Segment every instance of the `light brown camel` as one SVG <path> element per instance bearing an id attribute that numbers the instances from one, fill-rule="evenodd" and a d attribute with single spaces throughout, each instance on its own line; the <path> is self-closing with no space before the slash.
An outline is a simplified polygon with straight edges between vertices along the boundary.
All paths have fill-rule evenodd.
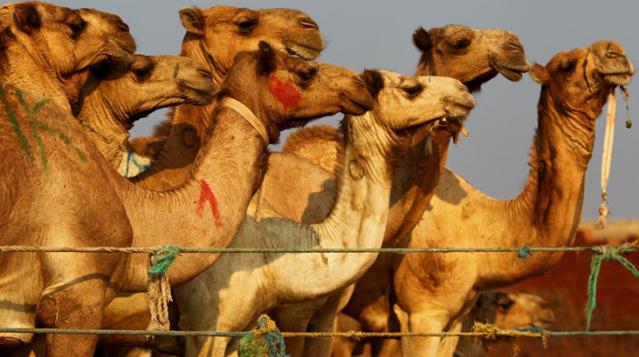
<path id="1" fill-rule="evenodd" d="M 474 29 L 463 26 L 448 26 L 427 31 L 420 28 L 413 34 L 413 41 L 423 53 L 418 66 L 418 74 L 438 75 L 442 73 L 461 80 L 470 88 L 479 89 L 482 83 L 501 73 L 513 81 L 522 77 L 519 72 L 527 70 L 525 54 L 517 36 L 509 32 L 497 29 Z M 429 204 L 431 196 L 447 156 L 447 145 L 449 136 L 437 139 L 441 143 L 431 156 L 426 154 L 417 135 L 406 149 L 409 153 L 394 174 L 392 205 L 384 245 L 390 246 L 399 244 L 416 224 Z M 378 322 L 375 315 L 368 312 L 375 309 L 374 304 L 390 290 L 390 272 L 386 264 L 385 256 L 380 256 L 369 272 L 358 281 L 351 306 L 352 316 L 357 316 L 368 329 L 383 329 L 385 322 Z M 339 146 L 336 140 L 338 136 L 335 129 L 324 126 L 300 129 L 288 139 L 284 151 L 305 157 L 333 173 Z M 281 328 L 291 331 L 305 330 L 309 322 L 303 322 L 310 319 L 311 330 L 330 330 L 333 325 L 331 318 L 349 296 L 340 297 L 338 293 L 326 301 L 318 301 L 298 306 L 291 306 L 276 310 L 275 317 L 282 316 L 277 322 Z M 299 206 L 304 203 L 292 200 L 276 204 L 280 212 L 290 217 L 304 211 L 304 219 L 316 220 L 324 216 L 326 207 L 314 202 L 305 209 Z M 326 355 L 330 349 L 330 339 L 308 339 L 311 344 L 321 346 L 319 352 L 311 345 L 304 354 Z M 299 354 L 300 339 L 287 339 L 287 344 L 294 356 Z M 277 190 L 275 183 L 273 188 L 264 191 Z M 299 316 L 296 320 L 286 316 Z M 330 197 L 331 192 L 327 190 L 326 197 Z"/>
<path id="2" fill-rule="evenodd" d="M 266 41 L 277 49 L 308 59 L 315 59 L 324 48 L 324 42 L 318 27 L 309 15 L 300 11 L 289 9 L 268 9 L 256 10 L 227 6 L 216 6 L 205 9 L 191 8 L 182 8 L 179 13 L 182 24 L 186 31 L 182 44 L 181 55 L 192 58 L 204 65 L 211 71 L 214 84 L 219 85 L 226 75 L 237 52 L 255 50 L 260 41 Z M 166 190 L 180 185 L 187 177 L 188 168 L 192 163 L 199 149 L 204 143 L 203 139 L 209 123 L 208 119 L 215 108 L 216 102 L 206 106 L 181 105 L 174 109 L 170 121 L 176 128 L 171 137 L 152 140 L 146 138 L 140 139 L 155 147 L 165 146 L 162 142 L 166 141 L 166 148 L 161 151 L 149 171 L 136 180 L 142 187 L 158 191 Z M 134 145 L 140 146 L 139 142 Z"/>
<path id="3" fill-rule="evenodd" d="M 5 5 L 0 8 L 0 47 L 0 72 L 2 76 L 1 110 L 2 162 L 2 210 L 1 216 L 2 244 L 40 244 L 48 237 L 53 238 L 66 232 L 64 213 L 80 217 L 83 213 L 52 209 L 57 206 L 64 207 L 68 195 L 92 195 L 93 189 L 84 190 L 82 181 L 65 188 L 66 178 L 84 179 L 79 171 L 56 176 L 58 160 L 71 162 L 71 168 L 86 160 L 92 149 L 74 139 L 70 100 L 78 97 L 87 68 L 108 61 L 117 66 L 130 64 L 135 43 L 129 33 L 121 31 L 110 37 L 102 36 L 74 10 L 43 3 L 29 2 Z M 65 289 L 59 283 L 65 274 L 47 274 L 42 276 L 39 268 L 65 257 L 45 254 L 24 253 L 20 254 L 3 254 L 0 260 L 3 272 L 1 295 L 3 303 L 0 312 L 4 326 L 21 327 L 34 327 L 37 312 L 42 323 L 47 324 L 47 303 L 39 297 L 43 291 L 55 296 L 55 289 Z M 0 335 L 0 346 L 8 346 L 31 340 L 32 334 L 4 333 Z M 110 191 L 105 189 L 105 203 L 114 198 L 116 203 L 110 212 L 118 212 L 117 195 L 109 196 Z M 48 336 L 48 342 L 57 348 L 65 338 L 58 336 Z M 108 227 L 111 234 L 127 230 L 127 222 L 121 227 Z M 79 318 L 78 313 L 60 318 L 70 321 Z M 101 227 L 97 223 L 87 225 L 97 233 Z M 47 206 L 38 215 L 30 209 Z M 62 264 L 73 270 L 75 266 L 67 262 Z M 122 21 L 113 15 L 108 21 Z M 53 347 L 52 355 L 61 351 Z"/>
<path id="4" fill-rule="evenodd" d="M 190 246 L 225 246 L 235 233 L 245 214 L 249 201 L 259 184 L 264 150 L 270 141 L 276 139 L 281 128 L 341 111 L 351 114 L 362 114 L 372 107 L 372 99 L 363 81 L 355 74 L 339 67 L 310 63 L 276 51 L 269 44 L 261 43 L 259 52 L 239 54 L 217 97 L 227 103 L 215 113 L 215 128 L 207 132 L 207 143 L 199 153 L 188 182 L 178 189 L 164 193 L 154 193 L 140 189 L 117 174 L 82 134 L 82 129 L 72 120 L 64 120 L 63 114 L 52 105 L 37 107 L 43 115 L 37 117 L 39 128 L 53 126 L 53 117 L 62 122 L 59 136 L 42 138 L 50 159 L 45 169 L 26 160 L 30 156 L 14 148 L 30 140 L 13 135 L 12 120 L 2 121 L 4 137 L 1 147 L 9 169 L 3 171 L 3 200 L 2 244 L 17 244 L 55 246 L 63 245 L 153 246 L 171 244 Z M 18 326 L 33 326 L 36 312 L 40 322 L 46 326 L 91 328 L 100 327 L 101 309 L 120 286 L 132 290 L 146 290 L 148 259 L 142 255 L 128 257 L 123 254 L 54 254 L 32 255 L 32 260 L 10 259 L 22 254 L 3 255 L 3 269 L 17 272 L 10 281 L 2 281 L 1 298 L 20 307 L 27 306 L 26 311 L 1 311 L 2 319 Z M 178 257 L 167 274 L 173 283 L 181 283 L 193 277 L 217 259 L 216 255 Z M 77 337 L 51 335 L 50 354 L 90 354 L 96 340 L 95 336 Z M 31 125 L 29 117 L 23 114 L 16 119 L 24 127 Z M 273 81 L 285 89 L 284 94 L 268 88 Z M 20 108 L 12 95 L 7 111 Z M 85 201 L 68 197 L 92 197 Z M 24 341 L 31 336 L 21 336 Z"/>
<path id="5" fill-rule="evenodd" d="M 468 332 L 472 329 L 474 322 L 490 323 L 500 328 L 511 329 L 537 327 L 547 329 L 554 320 L 554 314 L 551 309 L 546 308 L 544 300 L 540 296 L 523 293 L 505 293 L 497 291 L 487 291 L 480 294 L 473 308 L 463 321 L 462 331 Z M 352 356 L 365 357 L 374 355 L 370 339 L 359 339 L 343 337 L 337 337 L 334 342 L 330 357 L 348 357 Z M 471 337 L 462 337 L 455 352 L 455 356 L 482 356 L 487 354 L 487 347 L 484 341 Z M 343 313 L 337 315 L 335 330 L 340 332 L 361 331 L 363 326 L 355 319 Z M 399 339 L 386 339 L 381 350 L 374 354 L 379 357 L 388 356 L 401 356 L 401 348 Z M 405 313 L 400 312 L 400 318 L 405 318 Z"/>
<path id="6" fill-rule="evenodd" d="M 209 71 L 192 59 L 178 56 L 150 56 L 136 55 L 129 70 L 123 69 L 110 70 L 106 68 L 94 71 L 83 91 L 76 116 L 87 129 L 87 134 L 107 161 L 122 175 L 126 177 L 135 176 L 140 170 L 128 144 L 129 130 L 135 121 L 160 108 L 186 103 L 203 105 L 210 103 L 214 95 L 214 88 Z"/>
<path id="7" fill-rule="evenodd" d="M 267 208 L 270 202 L 264 200 L 264 206 L 259 213 L 249 208 L 249 216 L 231 245 L 235 247 L 289 247 L 306 248 L 359 247 L 380 247 L 384 234 L 389 207 L 393 168 L 397 156 L 402 156 L 403 145 L 400 141 L 411 139 L 401 135 L 407 130 L 433 131 L 436 136 L 438 120 L 446 116 L 451 123 L 466 116 L 474 104 L 472 96 L 459 81 L 445 77 L 411 77 L 385 71 L 367 71 L 362 75 L 377 94 L 375 108 L 361 117 L 347 117 L 343 123 L 344 143 L 343 169 L 338 176 L 338 192 L 333 210 L 323 222 L 310 225 L 298 224 Z M 268 311 L 279 304 L 299 302 L 318 298 L 342 289 L 355 281 L 375 260 L 376 254 L 289 254 L 275 254 L 225 255 L 205 272 L 189 282 L 175 289 L 180 317 L 180 328 L 192 330 L 238 331 L 249 326 L 260 314 Z M 230 338 L 187 338 L 186 354 L 225 356 Z M 300 160 L 300 164 L 286 174 L 292 177 L 313 172 L 311 162 Z M 307 199 L 308 193 L 295 197 L 295 190 L 286 193 L 287 199 L 298 201 Z M 323 171 L 317 168 L 320 180 L 316 184 L 322 186 L 324 178 Z M 257 214 L 262 217 L 258 222 L 254 220 Z M 202 306 L 213 307 L 203 310 Z"/>
<path id="8" fill-rule="evenodd" d="M 542 85 L 538 109 L 538 128 L 532 145 L 528 180 L 521 194 L 510 201 L 493 200 L 474 188 L 464 180 L 449 171 L 443 175 L 432 202 L 433 209 L 427 211 L 413 231 L 408 247 L 487 247 L 568 246 L 572 244 L 581 214 L 584 185 L 584 174 L 591 156 L 594 143 L 595 123 L 606 101 L 606 97 L 615 86 L 628 84 L 633 71 L 632 64 L 619 44 L 612 41 L 599 41 L 588 47 L 562 52 L 553 57 L 546 67 L 535 65 L 530 76 Z M 515 254 L 478 253 L 474 254 L 413 254 L 397 259 L 393 282 L 398 304 L 407 314 L 408 318 L 401 331 L 460 331 L 463 315 L 472 305 L 479 291 L 512 284 L 528 277 L 540 274 L 554 265 L 562 257 L 560 253 L 546 254 L 536 253 L 526 259 L 517 258 Z M 456 343 L 456 338 L 404 338 L 401 345 L 405 355 L 418 356 L 451 355 Z"/>

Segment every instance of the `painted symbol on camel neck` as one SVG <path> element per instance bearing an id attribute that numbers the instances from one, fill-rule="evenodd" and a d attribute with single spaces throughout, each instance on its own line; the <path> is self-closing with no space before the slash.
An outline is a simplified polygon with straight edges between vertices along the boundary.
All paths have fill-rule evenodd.
<path id="1" fill-rule="evenodd" d="M 38 147 L 43 167 L 47 169 L 48 161 L 44 144 L 41 135 L 41 131 L 51 134 L 70 147 L 77 153 L 81 161 L 86 162 L 86 155 L 72 143 L 69 137 L 60 130 L 36 119 L 35 116 L 44 106 L 49 100 L 44 98 L 37 102 L 33 107 L 29 108 L 20 90 L 16 88 L 15 95 L 21 107 L 27 114 L 27 121 L 32 135 Z M 25 153 L 29 160 L 33 161 L 35 160 L 32 148 L 18 120 L 5 95 L 4 89 L 0 86 L 0 100 L 17 137 L 21 148 Z"/>
<path id="2" fill-rule="evenodd" d="M 300 94 L 292 84 L 288 81 L 284 81 L 274 76 L 269 76 L 268 80 L 268 84 L 269 90 L 273 95 L 286 109 L 297 106 L 301 98 Z"/>
<path id="3" fill-rule="evenodd" d="M 207 182 L 204 180 L 200 180 L 200 194 L 195 213 L 196 217 L 196 222 L 200 220 L 202 217 L 206 202 L 208 202 L 210 207 L 212 216 L 214 220 L 216 226 L 222 227 L 221 216 L 216 198 Z"/>

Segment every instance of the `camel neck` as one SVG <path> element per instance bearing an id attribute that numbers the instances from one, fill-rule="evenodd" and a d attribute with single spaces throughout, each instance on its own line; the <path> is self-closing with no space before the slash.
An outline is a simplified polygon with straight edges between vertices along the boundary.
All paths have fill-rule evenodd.
<path id="1" fill-rule="evenodd" d="M 128 131 L 124 129 L 120 123 L 128 119 L 128 114 L 117 110 L 117 106 L 112 105 L 110 100 L 106 99 L 98 88 L 97 88 L 89 94 L 82 98 L 82 105 L 80 111 L 76 116 L 85 128 L 88 135 L 96 145 L 103 157 L 117 169 L 123 155 L 127 150 L 127 144 L 129 136 Z"/>
<path id="2" fill-rule="evenodd" d="M 13 42 L 7 48 L 3 50 L 2 59 L 3 84 L 10 84 L 22 90 L 27 90 L 46 98 L 59 106 L 69 113 L 71 113 L 71 107 L 62 85 L 61 81 L 47 63 L 42 60 L 39 56 L 33 55 L 21 42 Z"/>
<path id="3" fill-rule="evenodd" d="M 225 247 L 230 243 L 245 215 L 250 200 L 261 181 L 263 156 L 266 146 L 251 125 L 229 108 L 221 108 L 216 114 L 216 126 L 207 134 L 207 141 L 198 154 L 188 179 L 184 185 L 170 191 L 158 193 L 144 190 L 119 178 L 117 180 L 134 233 L 134 246 L 154 246 L 171 244 L 194 247 Z M 185 282 L 201 272 L 217 259 L 219 255 L 209 254 L 180 256 L 169 270 L 169 277 L 172 283 Z M 134 255 L 131 259 L 125 284 L 126 290 L 137 290 L 146 288 L 146 273 L 147 257 Z"/>
<path id="4" fill-rule="evenodd" d="M 509 201 L 490 201 L 485 210 L 492 213 L 491 219 L 499 224 L 494 226 L 493 239 L 481 240 L 483 246 L 510 247 L 535 246 L 548 247 L 569 246 L 573 243 L 576 230 L 580 220 L 584 194 L 585 172 L 594 146 L 595 120 L 600 113 L 604 103 L 595 98 L 596 106 L 585 102 L 579 109 L 567 107 L 555 102 L 546 90 L 542 89 L 538 109 L 538 126 L 531 150 L 529 165 L 530 169 L 526 185 L 519 196 Z M 490 260 L 492 255 L 488 254 L 484 256 L 487 269 L 482 274 L 481 280 L 488 286 L 499 286 L 502 282 L 509 283 L 542 272 L 561 258 L 561 253 L 537 253 L 526 259 L 518 259 Z M 586 110 L 582 108 L 594 108 L 598 105 L 600 109 Z"/>

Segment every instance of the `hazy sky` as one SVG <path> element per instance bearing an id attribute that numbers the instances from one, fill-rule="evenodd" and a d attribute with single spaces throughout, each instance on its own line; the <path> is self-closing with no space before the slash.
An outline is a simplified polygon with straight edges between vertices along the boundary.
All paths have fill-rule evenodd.
<path id="1" fill-rule="evenodd" d="M 529 61 L 545 64 L 556 52 L 586 46 L 599 39 L 614 39 L 622 44 L 635 65 L 639 65 L 639 41 L 635 38 L 639 32 L 636 17 L 639 12 L 639 2 L 635 0 L 524 1 L 502 0 L 428 1 L 420 0 L 398 1 L 344 0 L 286 1 L 266 0 L 218 1 L 92 0 L 88 1 L 51 1 L 70 7 L 91 7 L 119 14 L 128 24 L 138 44 L 138 52 L 146 54 L 178 54 L 184 32 L 178 18 L 178 8 L 192 5 L 203 7 L 225 4 L 252 8 L 283 7 L 295 8 L 308 12 L 318 23 L 328 45 L 319 60 L 344 66 L 358 71 L 370 66 L 413 74 L 419 55 L 411 41 L 412 32 L 419 26 L 427 28 L 456 23 L 480 28 L 499 27 L 517 33 L 525 47 Z M 484 86 L 477 98 L 477 105 L 466 123 L 471 135 L 451 147 L 448 165 L 488 195 L 497 198 L 511 198 L 521 190 L 528 172 L 528 153 L 536 122 L 536 107 L 540 88 L 526 76 L 522 81 L 513 84 L 500 76 Z M 639 148 L 639 117 L 634 118 L 636 127 L 630 130 L 624 129 L 625 109 L 621 101 L 618 106 L 618 122 L 609 191 L 610 218 L 630 218 L 639 216 Z M 601 149 L 604 123 L 601 117 L 598 124 L 596 148 L 588 172 L 583 216 L 587 219 L 596 217 L 600 198 L 599 182 Z M 133 135 L 147 134 L 162 115 L 156 114 L 136 124 Z M 629 86 L 631 92 L 630 111 L 639 114 L 639 86 L 634 83 Z"/>

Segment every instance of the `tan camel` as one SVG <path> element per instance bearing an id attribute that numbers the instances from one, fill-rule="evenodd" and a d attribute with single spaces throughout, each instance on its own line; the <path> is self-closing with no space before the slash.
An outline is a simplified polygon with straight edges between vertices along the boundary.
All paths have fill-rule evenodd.
<path id="1" fill-rule="evenodd" d="M 514 34 L 498 29 L 479 30 L 461 26 L 448 26 L 427 31 L 420 28 L 413 34 L 413 41 L 423 52 L 417 72 L 423 72 L 427 69 L 435 73 L 418 73 L 436 75 L 440 72 L 461 80 L 470 88 L 479 89 L 482 83 L 492 78 L 500 72 L 513 81 L 522 77 L 518 72 L 527 70 L 526 60 L 522 45 Z M 418 222 L 427 206 L 447 156 L 448 136 L 436 140 L 441 143 L 433 156 L 426 154 L 417 135 L 405 149 L 409 153 L 394 174 L 392 206 L 384 244 L 388 246 L 399 244 Z M 282 316 L 277 322 L 281 328 L 291 331 L 305 330 L 310 323 L 312 330 L 330 331 L 336 311 L 348 302 L 348 296 L 340 297 L 340 292 L 323 302 L 318 300 L 297 306 L 284 307 L 275 311 L 275 317 Z M 376 316 L 368 311 L 375 310 L 374 303 L 379 300 L 378 294 L 386 295 L 390 288 L 390 269 L 386 267 L 386 257 L 380 256 L 369 272 L 358 281 L 351 306 L 352 316 L 358 316 L 367 328 L 383 328 L 385 321 L 376 321 Z M 335 140 L 338 136 L 335 129 L 327 127 L 313 127 L 300 130 L 288 139 L 284 150 L 307 158 L 332 172 L 339 148 Z M 282 213 L 290 217 L 297 212 L 303 212 L 305 219 L 315 220 L 325 216 L 324 206 L 314 202 L 306 207 L 298 207 L 306 202 L 287 200 L 276 205 Z M 327 355 L 330 350 L 330 339 L 309 339 L 309 343 L 320 347 L 309 346 L 303 354 Z M 287 345 L 294 356 L 301 355 L 300 339 L 287 339 Z M 454 49 L 450 43 L 462 42 L 463 46 L 457 44 Z M 326 190 L 327 202 L 332 193 Z M 286 316 L 299 316 L 296 320 Z M 278 190 L 274 184 L 272 190 Z"/>
<path id="2" fill-rule="evenodd" d="M 346 117 L 343 125 L 345 145 L 343 169 L 338 177 L 338 192 L 334 208 L 328 217 L 320 223 L 311 225 L 297 224 L 266 208 L 257 213 L 249 209 L 251 214 L 232 243 L 232 247 L 315 247 L 319 248 L 344 247 L 379 247 L 383 239 L 389 208 L 393 161 L 401 145 L 401 132 L 420 125 L 420 130 L 434 130 L 437 120 L 447 116 L 450 123 L 466 116 L 474 104 L 472 96 L 459 81 L 444 77 L 409 77 L 386 71 L 367 71 L 362 75 L 377 94 L 375 108 L 361 117 Z M 297 302 L 318 298 L 352 284 L 374 261 L 376 254 L 290 254 L 277 254 L 225 255 L 205 272 L 191 281 L 175 289 L 180 317 L 180 328 L 194 330 L 237 331 L 249 326 L 260 314 L 268 311 L 279 304 Z M 225 338 L 188 338 L 185 354 L 224 356 L 230 339 Z M 312 163 L 298 159 L 297 172 L 308 174 L 313 172 Z M 292 190 L 286 194 L 289 200 L 306 200 L 307 192 L 298 198 Z M 288 171 L 288 177 L 297 177 L 294 172 Z M 262 217 L 257 223 L 254 219 L 256 214 Z M 210 306 L 214 308 L 203 310 L 201 306 Z M 271 203 L 264 199 L 264 207 Z M 322 179 L 322 170 L 316 169 Z"/>
<path id="3" fill-rule="evenodd" d="M 372 99 L 364 83 L 356 74 L 338 67 L 307 62 L 276 51 L 269 44 L 261 43 L 259 52 L 241 54 L 223 84 L 218 98 L 228 103 L 217 111 L 215 128 L 208 133 L 207 143 L 199 153 L 188 183 L 178 189 L 165 193 L 153 193 L 138 188 L 117 174 L 81 133 L 82 129 L 71 120 L 62 120 L 60 135 L 33 140 L 49 155 L 48 165 L 33 165 L 24 158 L 29 153 L 15 150 L 15 146 L 35 145 L 21 135 L 11 135 L 14 119 L 3 121 L 3 150 L 9 170 L 4 170 L 3 203 L 2 244 L 17 244 L 55 246 L 63 245 L 153 246 L 171 244 L 190 246 L 226 246 L 244 217 L 249 201 L 259 184 L 264 151 L 269 142 L 276 139 L 281 128 L 341 111 L 360 115 L 372 107 Z M 41 324 L 57 327 L 100 327 L 101 308 L 121 285 L 130 290 L 146 288 L 146 256 L 131 256 L 126 264 L 127 255 L 81 254 L 33 254 L 30 260 L 22 259 L 23 255 L 4 255 L 1 268 L 17 272 L 10 279 L 2 281 L 1 298 L 23 308 L 24 311 L 1 310 L 3 320 L 17 326 L 33 326 L 36 313 Z M 173 283 L 180 283 L 190 279 L 216 260 L 216 255 L 178 257 L 167 274 Z M 90 354 L 96 340 L 94 336 L 76 337 L 50 335 L 50 354 Z M 37 128 L 49 128 L 65 114 L 52 105 L 36 106 L 44 114 L 37 117 Z M 10 95 L 11 101 L 5 107 L 6 111 L 19 109 L 17 101 Z M 17 120 L 22 127 L 33 125 L 23 113 Z M 271 81 L 286 89 L 285 95 L 269 88 Z M 85 201 L 68 197 L 92 197 Z M 27 341 L 31 336 L 18 336 Z"/>
<path id="4" fill-rule="evenodd" d="M 523 293 L 505 293 L 497 291 L 480 292 L 478 299 L 469 314 L 464 317 L 462 331 L 471 331 L 474 322 L 490 323 L 500 328 L 508 329 L 527 328 L 535 327 L 547 329 L 554 320 L 554 314 L 552 310 L 545 307 L 545 302 L 540 296 Z M 334 342 L 331 357 L 349 357 L 355 355 L 359 357 L 376 356 L 401 356 L 401 345 L 398 339 L 361 339 L 338 337 Z M 481 356 L 487 354 L 487 347 L 484 341 L 470 337 L 462 337 L 455 352 L 455 356 Z M 355 319 L 341 312 L 337 317 L 335 330 L 340 332 L 361 331 L 363 326 Z M 405 318 L 406 314 L 399 310 L 398 318 Z M 380 349 L 379 345 L 374 347 L 378 342 L 384 342 Z"/>
<path id="5" fill-rule="evenodd" d="M 192 58 L 206 66 L 211 71 L 214 84 L 219 85 L 227 74 L 236 54 L 242 51 L 256 50 L 259 41 L 266 41 L 277 49 L 293 54 L 305 59 L 315 59 L 324 48 L 324 42 L 317 25 L 308 14 L 293 9 L 268 9 L 256 10 L 227 6 L 215 6 L 206 9 L 190 8 L 182 8 L 179 13 L 182 24 L 186 30 L 182 45 L 181 55 Z M 192 163 L 199 149 L 204 143 L 203 139 L 207 130 L 210 116 L 217 105 L 213 103 L 206 106 L 181 105 L 175 108 L 171 117 L 171 124 L 177 128 L 172 137 L 150 140 L 146 138 L 140 139 L 153 146 L 165 146 L 162 142 L 167 141 L 166 147 L 158 156 L 148 173 L 137 179 L 144 188 L 160 191 L 179 186 L 187 177 L 188 168 Z"/>
<path id="6" fill-rule="evenodd" d="M 487 247 L 568 246 L 573 242 L 581 214 L 584 184 L 584 174 L 591 156 L 594 143 L 595 124 L 609 93 L 615 86 L 628 84 L 633 71 L 632 64 L 619 44 L 612 41 L 594 42 L 590 47 L 562 52 L 552 58 L 546 67 L 535 65 L 530 76 L 542 85 L 538 108 L 539 114 L 537 133 L 532 146 L 528 181 L 520 195 L 509 201 L 492 200 L 450 171 L 443 175 L 432 202 L 433 209 L 427 211 L 413 231 L 408 247 Z M 517 258 L 516 254 L 481 253 L 477 254 L 416 254 L 397 259 L 393 282 L 399 306 L 406 312 L 409 318 L 402 327 L 402 331 L 460 331 L 462 318 L 475 299 L 478 291 L 512 284 L 528 277 L 540 274 L 554 265 L 562 257 L 560 253 L 547 254 L 537 253 L 526 259 Z M 457 340 L 449 337 L 440 343 L 440 338 L 403 338 L 402 347 L 405 355 L 418 356 L 451 355 Z"/>
<path id="7" fill-rule="evenodd" d="M 92 190 L 83 191 L 82 183 L 68 187 L 63 186 L 69 176 L 84 180 L 80 173 L 69 173 L 66 178 L 55 174 L 58 160 L 72 160 L 71 167 L 85 160 L 92 149 L 75 140 L 71 127 L 73 120 L 62 120 L 71 115 L 70 100 L 77 98 L 87 69 L 107 61 L 116 66 L 130 64 L 135 43 L 128 32 L 116 32 L 110 37 L 102 36 L 74 10 L 44 3 L 30 2 L 5 5 L 0 9 L 0 21 L 3 27 L 0 33 L 2 86 L 1 103 L 2 161 L 6 169 L 2 171 L 2 244 L 39 243 L 46 237 L 66 233 L 64 210 L 48 210 L 68 201 L 66 196 L 59 193 L 82 196 L 93 194 Z M 25 253 L 21 254 L 4 254 L 0 260 L 3 272 L 1 320 L 5 326 L 30 327 L 34 325 L 37 311 L 47 310 L 45 304 L 35 305 L 44 289 L 51 293 L 62 286 L 57 285 L 63 275 L 46 275 L 43 280 L 36 276 L 45 263 L 51 264 L 65 256 Z M 3 333 L 0 337 L 0 346 L 14 345 L 31 339 L 31 334 Z M 126 221 L 123 227 L 109 227 L 109 232 L 127 231 Z M 49 342 L 54 345 L 64 339 L 57 336 L 49 336 Z M 38 206 L 46 207 L 40 215 L 29 209 Z M 109 196 L 110 191 L 105 189 L 105 199 L 113 198 L 117 201 L 117 195 Z M 89 224 L 97 233 L 99 224 Z M 108 21 L 122 21 L 113 15 Z M 44 324 L 48 321 L 45 316 L 40 315 Z M 74 212 L 70 215 L 82 216 L 81 212 Z M 110 212 L 119 210 L 116 203 L 114 210 L 105 209 Z M 73 264 L 63 263 L 73 270 Z M 57 352 L 53 347 L 52 356 Z"/>
<path id="8" fill-rule="evenodd" d="M 214 95 L 214 88 L 209 71 L 192 59 L 178 56 L 148 56 L 136 55 L 134 61 L 129 70 L 94 71 L 93 75 L 83 90 L 79 112 L 75 115 L 87 129 L 87 134 L 107 161 L 122 175 L 126 177 L 136 176 L 142 168 L 134 165 L 136 158 L 132 156 L 128 141 L 129 135 L 128 131 L 136 120 L 159 108 L 187 103 L 204 105 L 210 103 Z"/>

